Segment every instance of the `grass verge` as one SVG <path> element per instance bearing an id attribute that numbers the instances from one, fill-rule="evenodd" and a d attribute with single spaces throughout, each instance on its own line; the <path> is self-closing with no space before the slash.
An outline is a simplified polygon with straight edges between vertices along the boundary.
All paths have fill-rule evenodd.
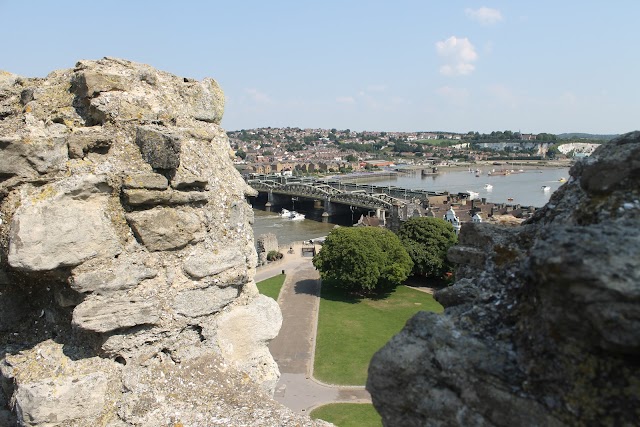
<path id="1" fill-rule="evenodd" d="M 285 274 L 281 274 L 261 281 L 256 284 L 260 293 L 270 297 L 277 301 L 280 291 L 285 280 L 286 276 Z"/>
<path id="2" fill-rule="evenodd" d="M 359 299 L 347 296 L 334 289 L 322 289 L 319 314 L 314 366 L 314 377 L 326 383 L 344 385 L 364 385 L 366 381 L 368 365 L 374 353 L 378 350 L 394 335 L 400 331 L 410 317 L 419 311 L 443 312 L 443 307 L 429 294 L 400 285 L 393 291 L 383 297 Z"/>
<path id="3" fill-rule="evenodd" d="M 330 404 L 324 405 L 314 409 L 310 414 L 312 419 L 321 419 L 332 423 L 338 427 L 375 427 L 382 426 L 381 418 L 374 408 L 372 404 L 344 403 Z"/>

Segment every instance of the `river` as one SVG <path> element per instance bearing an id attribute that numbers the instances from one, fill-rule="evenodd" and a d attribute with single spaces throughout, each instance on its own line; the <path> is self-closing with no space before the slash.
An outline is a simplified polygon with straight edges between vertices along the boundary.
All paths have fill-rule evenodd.
<path id="1" fill-rule="evenodd" d="M 486 175 L 491 169 L 500 170 L 501 166 L 485 166 L 478 178 L 475 173 L 464 170 L 451 170 L 441 169 L 439 174 L 422 177 L 420 171 L 366 180 L 366 184 L 387 185 L 411 189 L 423 189 L 435 191 L 447 191 L 454 193 L 469 191 L 477 192 L 481 198 L 486 198 L 488 202 L 499 203 L 519 204 L 525 206 L 541 207 L 547 203 L 552 193 L 561 185 L 560 179 L 569 177 L 567 168 L 552 168 L 526 169 L 522 172 L 505 175 Z M 307 240 L 327 235 L 336 225 L 313 220 L 293 221 L 281 218 L 277 213 L 254 209 L 255 219 L 253 228 L 255 236 L 267 233 L 273 233 L 277 236 L 279 245 L 283 246 L 295 241 Z M 494 187 L 490 190 L 485 189 L 485 184 L 490 184 Z M 543 191 L 542 186 L 550 186 L 550 191 Z"/>

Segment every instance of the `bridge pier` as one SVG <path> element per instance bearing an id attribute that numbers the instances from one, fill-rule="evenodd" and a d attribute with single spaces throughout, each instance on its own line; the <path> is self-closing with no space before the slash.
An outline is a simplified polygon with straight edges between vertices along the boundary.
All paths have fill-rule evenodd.
<path id="1" fill-rule="evenodd" d="M 400 206 L 397 202 L 392 205 L 391 216 L 391 220 L 389 226 L 390 230 L 394 232 L 398 232 L 401 224 L 400 223 Z"/>
<path id="2" fill-rule="evenodd" d="M 386 227 L 386 211 L 380 208 L 376 208 L 376 217 L 380 219 L 382 225 Z"/>
<path id="3" fill-rule="evenodd" d="M 269 190 L 268 195 L 268 202 L 271 206 L 269 207 L 286 205 L 287 209 L 289 207 L 290 203 L 290 197 L 289 197 L 285 195 L 276 194 Z"/>
<path id="4" fill-rule="evenodd" d="M 268 201 L 265 205 L 265 211 L 267 212 L 271 212 L 271 210 L 272 204 L 269 202 Z"/>
<path id="5" fill-rule="evenodd" d="M 333 203 L 331 203 L 329 198 L 328 198 L 324 200 L 324 209 L 326 213 L 328 213 L 329 216 L 334 214 L 335 208 Z"/>

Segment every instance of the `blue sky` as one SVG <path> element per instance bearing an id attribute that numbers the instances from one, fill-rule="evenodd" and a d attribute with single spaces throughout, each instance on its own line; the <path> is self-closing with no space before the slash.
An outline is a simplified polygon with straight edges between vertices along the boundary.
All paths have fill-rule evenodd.
<path id="1" fill-rule="evenodd" d="M 74 1 L 0 0 L 1 33 L 0 69 L 29 77 L 42 77 L 52 70 L 73 67 L 77 60 L 114 56 L 145 63 L 180 76 L 217 79 L 227 97 L 223 126 L 227 131 L 267 126 L 392 131 L 491 131 L 620 133 L 638 129 L 640 114 L 640 0 L 594 1 L 537 0 L 533 1 L 391 0 L 257 1 Z"/>

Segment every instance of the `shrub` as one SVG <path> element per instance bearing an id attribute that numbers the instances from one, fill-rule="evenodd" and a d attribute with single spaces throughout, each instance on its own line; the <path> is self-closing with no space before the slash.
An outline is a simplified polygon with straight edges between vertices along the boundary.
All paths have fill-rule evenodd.
<path id="1" fill-rule="evenodd" d="M 269 261 L 273 261 L 281 259 L 283 256 L 283 254 L 275 250 L 272 250 L 267 253 L 267 260 Z"/>

